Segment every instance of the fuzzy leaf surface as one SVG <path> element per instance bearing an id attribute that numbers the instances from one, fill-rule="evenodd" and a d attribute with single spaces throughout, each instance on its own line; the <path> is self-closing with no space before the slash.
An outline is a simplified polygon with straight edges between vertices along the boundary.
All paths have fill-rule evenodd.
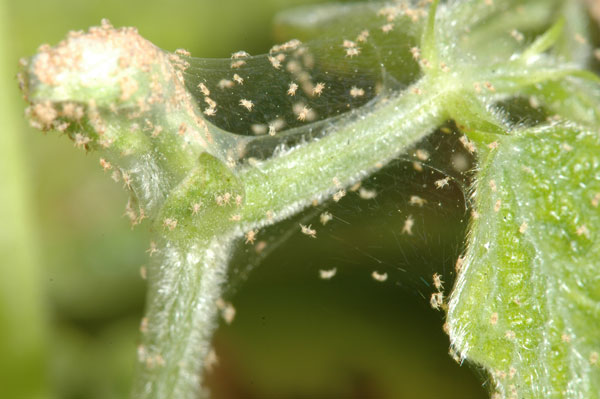
<path id="1" fill-rule="evenodd" d="M 485 367 L 489 372 L 497 398 L 591 398 L 600 396 L 600 369 L 598 363 L 600 337 L 596 333 L 600 327 L 600 274 L 598 270 L 600 255 L 600 207 L 600 138 L 597 133 L 569 125 L 530 129 L 505 136 L 498 142 L 498 147 L 482 157 L 482 167 L 475 188 L 478 217 L 473 222 L 468 251 L 451 300 L 448 319 L 453 347 L 463 359 L 469 359 Z"/>

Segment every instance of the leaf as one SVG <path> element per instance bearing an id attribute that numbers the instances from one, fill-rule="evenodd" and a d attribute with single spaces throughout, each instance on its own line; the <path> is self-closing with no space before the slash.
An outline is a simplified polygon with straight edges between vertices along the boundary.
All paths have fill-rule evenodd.
<path id="1" fill-rule="evenodd" d="M 585 131 L 571 125 L 558 125 L 518 132 L 512 135 L 499 137 L 498 147 L 485 155 L 475 188 L 476 206 L 479 217 L 474 219 L 466 257 L 450 302 L 448 317 L 451 343 L 462 359 L 469 359 L 488 370 L 497 398 L 591 398 L 600 396 L 600 337 L 597 333 L 600 327 L 600 274 L 598 268 L 600 256 L 600 138 L 596 132 Z"/>
<path id="2" fill-rule="evenodd" d="M 554 45 L 559 38 L 564 28 L 565 23 L 564 19 L 559 19 L 550 29 L 543 34 L 538 37 L 523 53 L 520 58 L 526 61 L 531 58 L 537 56 L 547 50 Z"/>

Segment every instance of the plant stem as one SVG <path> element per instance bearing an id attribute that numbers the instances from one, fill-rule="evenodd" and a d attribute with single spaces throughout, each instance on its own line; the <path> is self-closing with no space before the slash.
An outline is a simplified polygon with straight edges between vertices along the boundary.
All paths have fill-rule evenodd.
<path id="1" fill-rule="evenodd" d="M 244 170 L 238 176 L 245 190 L 245 203 L 241 210 L 243 217 L 241 224 L 210 239 L 190 237 L 186 235 L 165 243 L 160 250 L 160 257 L 149 271 L 149 289 L 146 322 L 148 327 L 142 344 L 139 348 L 140 374 L 135 393 L 137 397 L 152 398 L 177 397 L 193 397 L 197 394 L 206 395 L 200 390 L 203 361 L 208 355 L 217 312 L 216 302 L 219 297 L 233 241 L 243 233 L 242 225 L 254 228 L 282 219 L 306 206 L 315 198 L 322 200 L 339 188 L 332 182 L 335 177 L 344 187 L 362 178 L 395 157 L 445 120 L 445 115 L 441 110 L 444 92 L 429 90 L 423 95 L 405 94 L 375 106 L 376 110 L 354 117 L 341 128 L 320 141 L 315 141 L 285 155 Z M 181 182 L 181 194 L 189 203 L 190 191 L 196 184 L 189 185 Z M 268 220 L 265 215 L 270 210 L 274 212 L 273 220 Z M 428 88 L 429 82 L 424 79 L 418 87 Z M 210 237 L 210 232 L 201 229 L 201 237 Z M 376 120 L 387 120 L 385 124 L 375 123 Z"/>
<path id="2" fill-rule="evenodd" d="M 406 91 L 352 115 L 347 122 L 324 138 L 307 144 L 277 158 L 270 159 L 240 172 L 239 177 L 246 190 L 246 199 L 241 219 L 247 223 L 262 224 L 267 211 L 273 211 L 275 220 L 282 219 L 308 205 L 314 200 L 322 201 L 335 192 L 360 180 L 396 157 L 446 120 L 443 104 L 451 88 L 446 85 L 447 92 L 425 77 L 413 87 L 416 94 Z"/>
<path id="3" fill-rule="evenodd" d="M 142 323 L 143 343 L 138 347 L 139 373 L 136 383 L 134 397 L 153 398 L 188 398 L 205 397 L 208 393 L 201 388 L 201 376 L 204 362 L 209 354 L 211 337 L 216 325 L 218 308 L 216 304 L 221 294 L 221 287 L 224 281 L 233 241 L 231 237 L 221 236 L 210 240 L 198 239 L 193 244 L 167 241 L 162 245 L 154 265 L 149 271 L 149 284 L 146 316 Z"/>

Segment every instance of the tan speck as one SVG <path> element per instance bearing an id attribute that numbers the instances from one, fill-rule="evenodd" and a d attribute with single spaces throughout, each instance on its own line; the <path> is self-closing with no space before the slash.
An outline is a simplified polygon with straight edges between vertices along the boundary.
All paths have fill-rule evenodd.
<path id="1" fill-rule="evenodd" d="M 412 195 L 410 198 L 410 205 L 415 206 L 422 207 L 428 201 L 416 195 Z"/>
<path id="2" fill-rule="evenodd" d="M 374 280 L 380 282 L 384 282 L 386 281 L 388 277 L 387 273 L 378 273 L 377 271 L 373 271 L 371 275 Z"/>
<path id="3" fill-rule="evenodd" d="M 297 83 L 291 82 L 288 89 L 287 94 L 291 96 L 293 96 L 295 95 L 298 88 L 298 85 L 296 84 Z"/>
<path id="4" fill-rule="evenodd" d="M 430 156 L 429 152 L 423 149 L 418 149 L 415 151 L 415 155 L 419 160 L 423 161 L 427 161 L 428 160 Z"/>
<path id="5" fill-rule="evenodd" d="M 163 222 L 163 226 L 171 231 L 172 231 L 176 228 L 177 224 L 177 220 L 173 218 L 165 218 Z"/>
<path id="6" fill-rule="evenodd" d="M 333 196 L 333 200 L 336 202 L 338 202 L 346 195 L 346 191 L 343 189 L 339 189 Z"/>
<path id="7" fill-rule="evenodd" d="M 320 221 L 322 225 L 326 225 L 333 217 L 331 213 L 327 212 L 323 212 L 320 216 Z"/>
<path id="8" fill-rule="evenodd" d="M 240 105 L 250 111 L 253 109 L 254 105 L 252 101 L 245 99 L 241 99 L 239 103 Z"/>
<path id="9" fill-rule="evenodd" d="M 335 276 L 337 269 L 335 268 L 328 270 L 319 270 L 319 274 L 320 278 L 324 280 L 328 280 Z"/>
<path id="10" fill-rule="evenodd" d="M 501 208 L 501 200 L 497 200 L 494 206 L 494 212 L 498 212 Z"/>
<path id="11" fill-rule="evenodd" d="M 316 230 L 312 229 L 310 224 L 308 226 L 300 224 L 301 230 L 302 233 L 312 238 L 316 238 Z"/>
<path id="12" fill-rule="evenodd" d="M 492 325 L 496 325 L 498 321 L 498 314 L 499 313 L 495 312 L 490 316 L 490 324 Z"/>
<path id="13" fill-rule="evenodd" d="M 528 228 L 528 226 L 527 222 L 523 222 L 520 226 L 519 229 L 519 231 L 521 234 L 525 233 Z"/>
<path id="14" fill-rule="evenodd" d="M 410 214 L 405 221 L 403 226 L 402 233 L 405 234 L 412 235 L 412 229 L 414 225 L 414 220 Z"/>
<path id="15" fill-rule="evenodd" d="M 595 194 L 591 201 L 592 206 L 597 208 L 600 204 L 600 192 Z"/>
<path id="16" fill-rule="evenodd" d="M 585 225 L 582 225 L 577 228 L 576 233 L 578 236 L 582 236 L 582 235 L 588 238 L 589 238 L 590 231 L 589 230 Z"/>
<path id="17" fill-rule="evenodd" d="M 248 244 L 253 244 L 256 238 L 257 231 L 255 230 L 249 230 L 245 235 L 245 243 Z"/>
<path id="18" fill-rule="evenodd" d="M 355 98 L 363 96 L 365 93 L 364 89 L 353 86 L 350 90 L 350 95 Z"/>

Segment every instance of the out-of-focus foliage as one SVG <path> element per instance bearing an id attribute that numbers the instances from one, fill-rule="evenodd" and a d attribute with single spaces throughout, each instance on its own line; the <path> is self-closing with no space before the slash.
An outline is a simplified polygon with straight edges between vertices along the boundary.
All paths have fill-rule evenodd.
<path id="1" fill-rule="evenodd" d="M 14 83 L 9 77 L 9 59 L 4 56 L 10 48 L 6 26 L 7 17 L 4 3 L 0 1 L 0 119 L 3 124 L 3 131 L 0 137 L 0 300 L 0 396 L 5 397 L 27 396 L 36 397 L 47 392 L 45 384 L 43 359 L 46 353 L 45 342 L 46 334 L 44 308 L 41 302 L 40 283 L 37 278 L 38 261 L 36 247 L 37 243 L 32 231 L 31 200 L 30 195 L 31 183 L 26 177 L 28 173 L 23 155 L 22 138 L 16 134 L 20 127 L 16 113 L 18 107 L 10 94 L 14 92 Z"/>

